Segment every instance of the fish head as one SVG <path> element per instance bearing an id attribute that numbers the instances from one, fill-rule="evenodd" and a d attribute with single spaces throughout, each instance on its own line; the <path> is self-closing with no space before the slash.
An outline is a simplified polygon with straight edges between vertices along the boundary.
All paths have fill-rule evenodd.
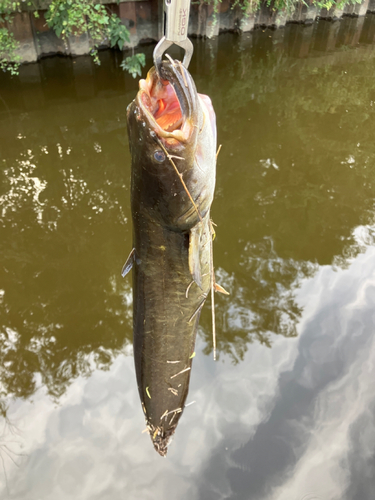
<path id="1" fill-rule="evenodd" d="M 134 212 L 147 211 L 147 215 L 157 222 L 175 230 L 188 230 L 203 218 L 211 206 L 215 184 L 216 156 L 216 125 L 215 114 L 209 97 L 198 94 L 193 79 L 185 67 L 178 61 L 163 61 L 159 73 L 152 67 L 145 79 L 139 81 L 139 92 L 127 111 L 129 142 L 132 158 L 132 201 Z"/>

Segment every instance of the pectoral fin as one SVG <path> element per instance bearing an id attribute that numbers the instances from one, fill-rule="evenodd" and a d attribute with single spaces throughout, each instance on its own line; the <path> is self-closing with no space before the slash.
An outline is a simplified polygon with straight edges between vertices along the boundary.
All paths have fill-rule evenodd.
<path id="1" fill-rule="evenodd" d="M 122 269 L 121 273 L 122 277 L 125 277 L 132 268 L 133 264 L 135 261 L 135 248 L 133 248 L 130 253 Z"/>
<path id="2" fill-rule="evenodd" d="M 197 224 L 195 227 L 190 230 L 189 239 L 189 269 L 192 277 L 196 284 L 202 289 L 202 277 L 201 273 L 200 252 L 200 242 L 201 228 L 201 224 Z"/>
<path id="3" fill-rule="evenodd" d="M 226 291 L 222 286 L 215 282 L 214 284 L 214 288 L 215 292 L 219 292 L 224 294 L 226 295 L 230 295 L 229 292 Z"/>

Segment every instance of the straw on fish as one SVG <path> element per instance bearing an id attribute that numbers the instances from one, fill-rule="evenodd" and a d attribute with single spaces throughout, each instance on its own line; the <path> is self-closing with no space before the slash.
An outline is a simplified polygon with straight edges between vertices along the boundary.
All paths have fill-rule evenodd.
<path id="1" fill-rule="evenodd" d="M 167 414 L 168 415 L 172 413 L 180 413 L 182 412 L 182 408 L 177 408 L 177 409 L 169 411 Z"/>
<path id="2" fill-rule="evenodd" d="M 197 315 L 200 312 L 204 305 L 205 301 L 207 297 L 207 295 L 203 294 L 200 296 L 204 298 L 202 299 L 201 303 L 198 306 L 194 313 L 191 316 L 188 321 L 188 323 L 192 323 L 191 322 Z"/>
<path id="3" fill-rule="evenodd" d="M 190 284 L 188 286 L 186 290 L 186 298 L 188 298 L 188 293 L 190 289 L 190 288 L 194 282 L 194 280 L 192 280 Z"/>
<path id="4" fill-rule="evenodd" d="M 185 408 L 195 403 L 197 401 L 193 401 L 189 403 L 184 406 Z"/>
<path id="5" fill-rule="evenodd" d="M 214 292 L 215 286 L 215 279 L 213 261 L 213 246 L 212 233 L 213 229 L 211 225 L 211 234 L 210 249 L 211 257 L 210 261 L 211 273 L 211 298 L 212 320 L 212 324 L 213 346 L 213 359 L 216 360 L 216 337 L 215 314 Z"/>
<path id="6" fill-rule="evenodd" d="M 166 53 L 165 55 L 170 61 L 173 67 L 177 67 L 176 66 L 175 62 L 170 55 Z"/>
<path id="7" fill-rule="evenodd" d="M 192 368 L 188 367 L 174 375 L 170 377 L 172 379 L 185 372 L 189 371 Z"/>
<path id="8" fill-rule="evenodd" d="M 182 77 L 186 88 L 188 88 L 188 84 L 186 80 L 185 71 L 184 73 L 185 69 L 184 67 L 180 61 L 178 61 L 181 72 Z"/>
<path id="9" fill-rule="evenodd" d="M 168 415 L 168 410 L 165 410 L 165 411 L 161 417 L 160 416 L 160 420 L 161 420 Z"/>
<path id="10" fill-rule="evenodd" d="M 172 158 L 177 158 L 183 160 L 185 159 L 183 158 L 182 158 L 170 155 L 167 150 L 162 143 L 162 142 L 157 139 L 157 141 L 174 168 L 184 188 L 184 189 L 188 196 L 197 213 L 201 223 L 203 221 L 202 217 L 189 191 L 183 179 L 183 176 L 179 171 Z"/>

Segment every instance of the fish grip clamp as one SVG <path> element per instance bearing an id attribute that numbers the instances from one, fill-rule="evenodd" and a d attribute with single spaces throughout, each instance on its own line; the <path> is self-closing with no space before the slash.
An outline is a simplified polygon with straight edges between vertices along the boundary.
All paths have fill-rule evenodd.
<path id="1" fill-rule="evenodd" d="M 154 65 L 160 78 L 161 76 L 161 72 L 162 58 L 165 51 L 174 44 L 184 49 L 185 53 L 182 63 L 187 69 L 189 65 L 193 54 L 193 43 L 187 38 L 190 7 L 190 0 L 164 0 L 165 26 L 165 34 L 158 43 L 155 48 L 153 53 Z"/>

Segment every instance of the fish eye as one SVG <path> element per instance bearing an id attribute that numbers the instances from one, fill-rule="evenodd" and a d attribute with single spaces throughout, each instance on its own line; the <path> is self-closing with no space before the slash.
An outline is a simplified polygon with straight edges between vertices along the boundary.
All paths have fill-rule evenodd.
<path id="1" fill-rule="evenodd" d="M 163 151 L 158 150 L 158 151 L 155 152 L 154 155 L 155 160 L 159 162 L 163 162 L 165 159 L 165 155 Z"/>

